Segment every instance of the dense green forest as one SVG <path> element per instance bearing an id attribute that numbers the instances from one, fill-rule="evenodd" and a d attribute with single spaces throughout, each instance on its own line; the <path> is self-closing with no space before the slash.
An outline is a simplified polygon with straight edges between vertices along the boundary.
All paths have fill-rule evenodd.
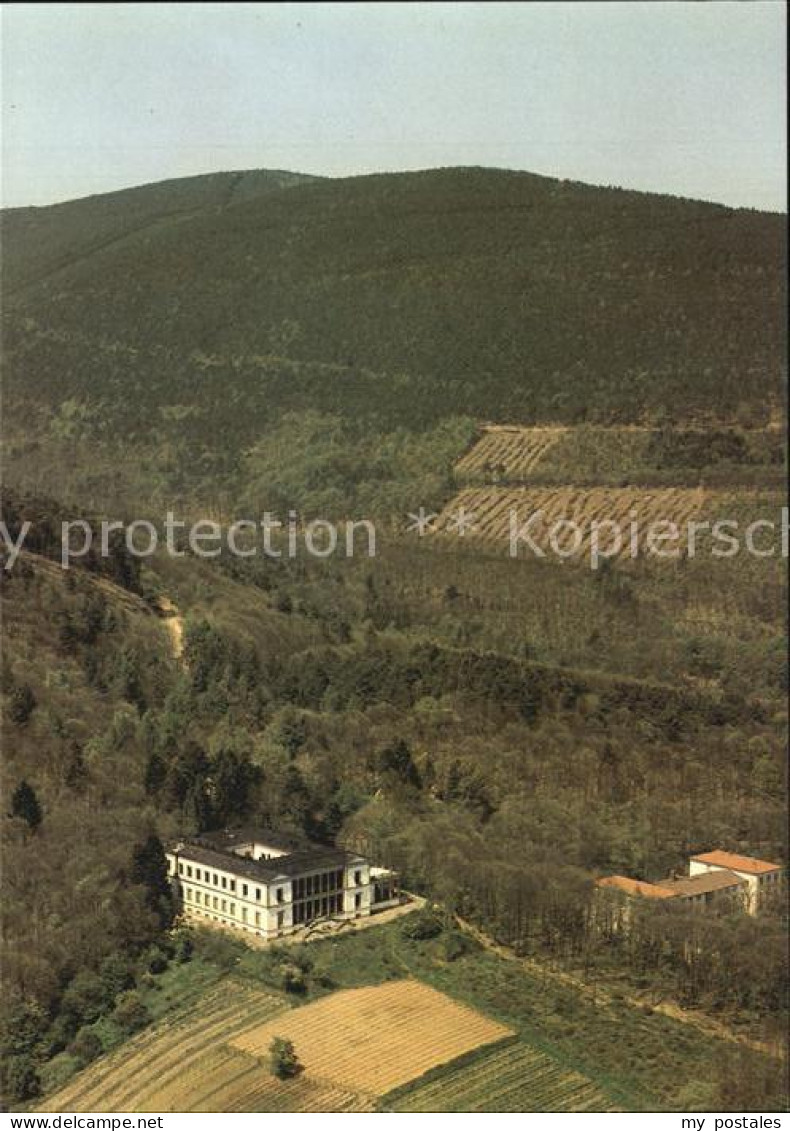
<path id="1" fill-rule="evenodd" d="M 5 427 L 16 481 L 35 491 L 71 488 L 80 503 L 157 498 L 236 504 L 288 440 L 287 414 L 315 413 L 313 428 L 290 425 L 330 488 L 367 501 L 384 483 L 415 478 L 414 461 L 430 462 L 435 443 L 468 420 L 581 423 L 764 422 L 782 405 L 784 224 L 780 216 L 501 171 L 471 168 L 330 180 L 227 174 L 167 183 L 43 209 L 16 209 L 4 213 Z"/>
<path id="2" fill-rule="evenodd" d="M 489 591 L 491 562 L 394 544 L 375 565 L 284 560 L 244 568 L 236 558 L 214 563 L 159 560 L 135 581 L 148 600 L 168 591 L 187 614 L 183 659 L 171 657 L 163 623 L 144 611 L 125 612 L 117 588 L 93 571 L 49 572 L 31 555 L 4 580 L 5 630 L 15 645 L 4 674 L 7 797 L 27 782 L 41 811 L 33 823 L 20 812 L 5 821 L 8 898 L 5 971 L 11 999 L 40 1019 L 32 1047 L 14 1055 L 38 1072 L 98 1014 L 94 997 L 81 1013 L 70 1004 L 86 977 L 121 961 L 128 979 L 147 969 L 162 926 L 146 885 L 132 882 L 134 856 L 150 837 L 253 820 L 354 846 L 401 870 L 405 884 L 436 899 L 519 951 L 619 979 L 720 1015 L 771 1041 L 782 1023 L 785 940 L 780 907 L 767 907 L 757 921 L 671 915 L 648 907 L 628 939 L 603 931 L 593 912 L 591 877 L 613 871 L 654 879 L 682 867 L 689 853 L 717 844 L 780 859 L 784 834 L 781 652 L 743 588 L 738 624 L 753 631 L 754 666 L 748 670 L 729 623 L 702 637 L 691 613 L 704 607 L 703 571 L 681 591 L 662 577 L 629 579 L 635 593 L 652 594 L 651 622 L 667 590 L 666 641 L 657 623 L 644 659 L 674 658 L 662 676 L 625 674 L 615 644 L 633 630 L 640 602 L 603 582 L 594 596 L 583 570 L 568 579 L 552 566 L 519 573 L 520 563 L 499 563 L 512 574 L 488 609 L 476 596 Z M 561 637 L 574 623 L 588 627 L 606 611 L 610 635 L 587 634 L 605 665 L 569 668 Z M 508 649 L 481 651 L 475 640 L 522 608 L 525 634 Z M 564 610 L 560 619 L 544 623 L 538 661 L 529 645 L 529 614 L 553 605 Z M 705 941 L 700 953 L 687 945 L 690 931 Z M 679 639 L 676 616 L 682 611 L 688 624 Z M 471 639 L 450 639 L 464 624 Z"/>
<path id="3" fill-rule="evenodd" d="M 145 1022 L 150 979 L 188 956 L 163 882 L 161 842 L 171 835 L 252 820 L 354 847 L 401 871 L 404 882 L 521 955 L 633 993 L 704 1012 L 736 1036 L 775 1045 L 786 1021 L 786 933 L 783 907 L 765 905 L 757 919 L 641 908 L 627 937 L 603 924 L 593 904 L 594 877 L 614 871 L 654 881 L 712 846 L 785 860 L 786 574 L 781 557 L 612 562 L 595 572 L 570 563 L 509 559 L 497 546 L 412 536 L 402 529 L 406 511 L 444 505 L 459 485 L 453 467 L 486 420 L 574 425 L 530 480 L 540 484 L 715 485 L 728 515 L 774 517 L 785 444 L 775 422 L 781 399 L 782 220 L 772 215 L 475 168 L 327 181 L 277 173 L 221 174 L 5 215 L 4 522 L 11 538 L 31 521 L 23 555 L 0 575 L 3 616 L 3 962 L 9 1021 L 0 1034 L 5 1104 L 28 1102 L 50 1081 L 56 1057 L 78 1066 Z M 160 521 L 165 507 L 183 505 L 187 514 L 259 517 L 264 510 L 378 519 L 376 557 L 134 558 L 120 534 L 64 572 L 58 568 L 61 521 L 132 516 Z M 753 1104 L 729 1076 L 708 1102 Z M 170 602 L 183 622 L 183 652 L 176 651 L 162 611 Z"/>

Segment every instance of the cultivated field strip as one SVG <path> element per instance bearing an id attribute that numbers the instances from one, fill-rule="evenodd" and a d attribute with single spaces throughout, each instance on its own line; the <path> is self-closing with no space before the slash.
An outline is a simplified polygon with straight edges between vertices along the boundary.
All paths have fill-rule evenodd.
<path id="1" fill-rule="evenodd" d="M 275 1021 L 253 1028 L 230 1041 L 233 1047 L 256 1056 L 264 1056 L 274 1035 L 291 1039 L 307 1077 L 329 1083 L 344 1090 L 380 1096 L 436 1067 L 476 1048 L 503 1039 L 510 1031 L 500 1024 L 421 983 L 407 980 L 339 992 L 281 1016 Z"/>
<path id="2" fill-rule="evenodd" d="M 263 1075 L 259 1072 L 256 1083 L 216 1110 L 228 1112 L 298 1112 L 313 1113 L 370 1112 L 375 1110 L 374 1100 L 370 1097 L 341 1089 L 325 1083 L 313 1080 L 303 1075 L 291 1080 L 280 1081 L 272 1077 Z"/>
<path id="3" fill-rule="evenodd" d="M 462 1064 L 456 1070 L 451 1066 L 440 1076 L 416 1087 L 383 1106 L 397 1112 L 608 1112 L 618 1110 L 598 1087 L 582 1074 L 564 1067 L 544 1053 L 519 1042 L 493 1050 L 471 1063 Z"/>
<path id="4" fill-rule="evenodd" d="M 253 1020 L 268 1018 L 282 1006 L 273 998 L 258 1006 L 251 1004 L 227 1011 L 213 1023 L 199 1022 L 186 1040 L 181 1036 L 174 1044 L 168 1040 L 156 1044 L 153 1059 L 148 1058 L 144 1066 L 125 1064 L 123 1072 L 127 1073 L 131 1067 L 133 1075 L 125 1078 L 122 1088 L 113 1090 L 112 1102 L 121 1105 L 115 1109 L 110 1102 L 110 1110 L 164 1110 L 168 1088 L 187 1074 L 194 1073 L 197 1078 L 202 1075 L 203 1057 L 231 1033 Z M 103 1102 L 109 1102 L 107 1097 L 103 1097 Z"/>
<path id="5" fill-rule="evenodd" d="M 160 1106 L 157 1110 L 172 1112 L 223 1112 L 229 1102 L 243 1102 L 247 1094 L 253 1090 L 261 1077 L 268 1078 L 268 1069 L 258 1061 L 222 1044 L 209 1048 L 185 1069 L 170 1077 L 157 1089 L 155 1094 Z"/>
<path id="6" fill-rule="evenodd" d="M 688 522 L 701 516 L 713 494 L 700 488 L 579 488 L 567 486 L 554 488 L 468 487 L 458 492 L 443 510 L 435 524 L 436 534 L 452 534 L 454 518 L 462 509 L 472 523 L 465 537 L 493 541 L 509 540 L 512 520 L 517 530 L 533 516 L 540 513 L 527 530 L 531 540 L 548 554 L 552 554 L 551 532 L 556 523 L 566 520 L 578 524 L 584 534 L 577 547 L 580 557 L 589 554 L 591 523 L 615 522 L 622 531 L 621 557 L 630 553 L 631 522 L 640 530 L 640 555 L 645 551 L 641 541 L 649 524 L 667 521 L 677 523 L 682 535 Z M 554 539 L 563 553 L 574 545 L 576 537 L 571 529 L 557 531 Z M 611 527 L 602 526 L 599 538 L 601 551 L 606 553 L 615 536 Z"/>
<path id="7" fill-rule="evenodd" d="M 568 432 L 568 428 L 556 427 L 514 428 L 503 426 L 488 426 L 475 445 L 459 459 L 455 466 L 455 472 L 464 477 L 476 478 L 495 473 L 511 479 L 521 478 L 533 471 L 548 452 Z"/>
<path id="8" fill-rule="evenodd" d="M 173 1019 L 152 1027 L 82 1072 L 60 1092 L 46 1100 L 46 1110 L 70 1110 L 78 1112 L 127 1111 L 199 1110 L 191 1106 L 172 1106 L 167 1089 L 182 1087 L 185 1079 L 195 1079 L 193 1102 L 200 1103 L 205 1060 L 231 1036 L 254 1024 L 261 1024 L 284 1008 L 283 1000 L 235 982 L 218 987 Z"/>

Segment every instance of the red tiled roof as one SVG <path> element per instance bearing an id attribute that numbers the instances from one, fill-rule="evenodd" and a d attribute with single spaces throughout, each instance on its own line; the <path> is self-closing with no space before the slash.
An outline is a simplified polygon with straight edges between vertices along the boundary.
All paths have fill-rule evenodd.
<path id="1" fill-rule="evenodd" d="M 781 865 L 721 850 L 716 850 L 709 852 L 692 856 L 691 860 L 738 872 L 758 875 L 781 870 Z"/>
<path id="2" fill-rule="evenodd" d="M 662 886 L 618 875 L 612 875 L 596 880 L 597 886 L 616 889 L 630 896 L 641 896 L 647 898 L 657 899 L 670 898 L 676 895 L 677 893 Z"/>

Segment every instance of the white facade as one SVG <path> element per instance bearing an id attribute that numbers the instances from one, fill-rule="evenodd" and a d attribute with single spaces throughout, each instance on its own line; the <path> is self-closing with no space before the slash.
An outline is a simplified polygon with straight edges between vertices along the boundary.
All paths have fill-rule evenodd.
<path id="1" fill-rule="evenodd" d="M 300 848 L 296 850 L 270 845 L 257 837 L 224 844 L 221 849 L 198 841 L 173 844 L 166 852 L 169 873 L 183 915 L 196 920 L 207 919 L 267 938 L 277 938 L 321 922 L 369 916 L 374 910 L 397 905 L 399 901 L 396 875 L 384 869 L 373 869 L 365 858 L 338 850 Z"/>
<path id="2" fill-rule="evenodd" d="M 768 865 L 758 861 L 750 861 L 732 854 L 720 853 L 721 861 L 707 859 L 703 856 L 690 859 L 689 868 L 690 876 L 722 871 L 730 871 L 746 884 L 743 890 L 744 904 L 747 911 L 752 914 L 756 913 L 762 895 L 778 887 L 784 870 L 779 865 Z"/>

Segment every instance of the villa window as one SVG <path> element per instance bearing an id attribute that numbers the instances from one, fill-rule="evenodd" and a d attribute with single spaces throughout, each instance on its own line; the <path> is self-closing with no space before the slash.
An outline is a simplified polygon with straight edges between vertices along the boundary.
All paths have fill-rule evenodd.
<path id="1" fill-rule="evenodd" d="M 356 870 L 354 873 L 354 882 L 355 886 L 360 886 L 362 883 L 362 874 L 361 870 Z"/>
<path id="2" fill-rule="evenodd" d="M 281 904 L 284 900 L 284 894 L 282 888 L 276 888 L 276 901 Z"/>

